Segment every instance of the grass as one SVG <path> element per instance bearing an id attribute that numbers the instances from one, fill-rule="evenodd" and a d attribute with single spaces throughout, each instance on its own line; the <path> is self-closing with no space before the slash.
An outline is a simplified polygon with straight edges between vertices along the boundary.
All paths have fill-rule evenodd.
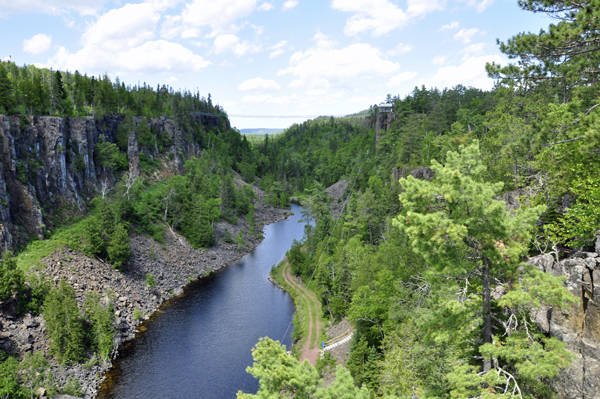
<path id="1" fill-rule="evenodd" d="M 39 268 L 42 265 L 41 260 L 51 254 L 59 248 L 67 246 L 79 246 L 84 233 L 85 220 L 81 220 L 74 224 L 57 229 L 51 237 L 42 241 L 38 240 L 30 242 L 24 250 L 18 254 L 16 258 L 18 266 L 26 273 L 33 267 Z"/>

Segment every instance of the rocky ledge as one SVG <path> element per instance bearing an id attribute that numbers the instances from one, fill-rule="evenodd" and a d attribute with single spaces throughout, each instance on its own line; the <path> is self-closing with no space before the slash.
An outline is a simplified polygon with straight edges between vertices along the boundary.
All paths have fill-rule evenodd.
<path id="1" fill-rule="evenodd" d="M 215 226 L 215 245 L 207 249 L 196 250 L 180 235 L 167 229 L 165 243 L 159 243 L 148 237 L 131 236 L 132 258 L 121 273 L 99 259 L 93 259 L 67 248 L 61 248 L 43 260 L 39 273 L 44 273 L 56 284 L 63 278 L 75 289 L 78 303 L 82 305 L 87 292 L 96 290 L 104 299 L 113 298 L 116 319 L 115 350 L 112 357 L 117 355 L 119 346 L 134 338 L 139 325 L 146 320 L 166 301 L 182 293 L 185 286 L 190 282 L 232 264 L 251 251 L 262 241 L 262 236 L 249 234 L 249 227 L 242 217 L 236 226 L 221 222 Z M 57 386 L 62 389 L 70 376 L 80 382 L 84 398 L 94 398 L 105 373 L 111 366 L 111 362 L 92 359 L 84 364 L 69 366 L 59 365 L 48 356 L 48 343 L 42 317 L 28 314 L 18 318 L 16 314 L 16 299 L 0 302 L 0 348 L 10 353 L 23 353 L 42 350 L 50 362 Z M 289 210 L 277 209 L 261 203 L 264 196 L 260 189 L 254 189 L 260 199 L 256 205 L 255 218 L 258 225 L 257 231 L 262 231 L 262 226 L 284 219 L 289 215 Z M 224 242 L 228 231 L 231 237 L 236 237 L 241 229 L 246 245 Z M 152 274 L 157 282 L 154 288 L 149 287 L 146 283 L 146 274 Z M 141 312 L 141 317 L 134 317 L 134 310 Z M 42 398 L 45 392 L 39 392 Z"/>
<path id="2" fill-rule="evenodd" d="M 567 347 L 574 355 L 574 361 L 570 367 L 561 371 L 559 375 L 553 380 L 552 386 L 561 399 L 577 399 L 600 398 L 600 258 L 598 254 L 600 247 L 597 243 L 596 252 L 576 252 L 567 259 L 557 261 L 554 256 L 550 254 L 541 255 L 530 259 L 528 263 L 538 267 L 542 271 L 558 276 L 565 276 L 565 285 L 574 296 L 579 299 L 578 303 L 563 309 L 555 309 L 551 307 L 543 307 L 533 312 L 532 317 L 536 323 L 544 333 L 555 337 L 566 343 Z"/>

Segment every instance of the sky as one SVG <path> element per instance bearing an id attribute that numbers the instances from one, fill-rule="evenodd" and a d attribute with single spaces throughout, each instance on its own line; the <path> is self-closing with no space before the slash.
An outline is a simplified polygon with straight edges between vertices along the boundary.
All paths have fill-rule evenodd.
<path id="1" fill-rule="evenodd" d="M 236 128 L 281 128 L 321 115 L 344 115 L 360 111 L 385 100 L 387 94 L 406 96 L 417 86 L 445 88 L 461 84 L 488 90 L 494 85 L 485 72 L 485 62 L 507 63 L 508 59 L 498 50 L 497 39 L 503 41 L 520 32 L 536 32 L 553 22 L 546 17 L 521 10 L 515 0 L 152 0 L 133 2 L 98 0 L 0 0 L 0 59 L 11 59 L 19 65 L 25 64 L 97 75 L 107 73 L 113 80 L 118 77 L 127 84 L 169 85 L 175 89 L 197 90 L 225 108 Z"/>

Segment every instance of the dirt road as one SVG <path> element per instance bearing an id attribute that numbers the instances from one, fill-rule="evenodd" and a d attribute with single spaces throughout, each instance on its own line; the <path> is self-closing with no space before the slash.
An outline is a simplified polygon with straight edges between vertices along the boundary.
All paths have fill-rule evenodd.
<path id="1" fill-rule="evenodd" d="M 314 292 L 307 290 L 303 284 L 297 282 L 293 277 L 290 270 L 290 264 L 286 262 L 282 271 L 282 275 L 289 286 L 300 294 L 299 300 L 303 303 L 307 304 L 309 324 L 306 339 L 301 350 L 301 356 L 300 360 L 308 359 L 310 363 L 314 366 L 319 356 L 320 350 L 320 340 L 321 332 L 323 327 L 319 317 L 320 311 L 320 302 Z M 300 308 L 300 301 L 295 305 Z"/>

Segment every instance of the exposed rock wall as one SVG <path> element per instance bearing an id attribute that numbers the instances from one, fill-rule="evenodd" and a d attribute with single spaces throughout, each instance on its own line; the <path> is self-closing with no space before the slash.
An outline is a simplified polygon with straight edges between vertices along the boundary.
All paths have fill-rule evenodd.
<path id="1" fill-rule="evenodd" d="M 570 258 L 557 262 L 553 256 L 548 254 L 531 258 L 527 263 L 537 266 L 540 270 L 558 276 L 566 276 L 565 285 L 569 290 L 579 301 L 571 307 L 559 310 L 548 307 L 543 307 L 533 312 L 532 317 L 543 332 L 557 338 L 566 343 L 568 348 L 575 356 L 572 366 L 562 371 L 552 384 L 561 399 L 583 399 L 600 398 L 600 259 L 597 252 L 577 252 Z"/>
<path id="2" fill-rule="evenodd" d="M 99 136 L 103 134 L 108 141 L 115 143 L 118 128 L 123 122 L 123 116 L 108 116 L 98 120 L 91 118 L 65 118 L 46 116 L 0 116 L 0 246 L 11 248 L 26 243 L 30 237 L 44 238 L 47 227 L 52 227 L 51 217 L 58 211 L 76 214 L 84 212 L 87 202 L 96 195 L 100 180 L 113 184 L 117 181 L 111 172 L 97 165 L 97 145 Z M 166 133 L 173 141 L 173 145 L 164 151 L 168 156 L 161 157 L 157 148 L 144 148 L 146 155 L 152 158 L 160 157 L 164 169 L 171 174 L 182 173 L 185 159 L 193 156 L 200 157 L 200 147 L 193 141 L 190 123 L 201 124 L 203 129 L 216 128 L 223 131 L 229 128 L 227 120 L 208 116 L 191 115 L 188 122 L 183 122 L 181 118 L 152 118 L 146 122 L 158 133 Z M 139 150 L 135 131 L 130 131 L 129 136 L 128 156 L 131 170 L 136 176 L 139 172 Z M 138 125 L 142 118 L 135 118 Z"/>
<path id="3" fill-rule="evenodd" d="M 396 114 L 392 113 L 379 113 L 373 117 L 365 117 L 365 128 L 370 128 L 375 127 L 376 139 L 375 147 L 378 147 L 379 142 L 381 135 L 381 130 L 386 131 L 390 129 L 393 123 L 397 119 Z"/>

